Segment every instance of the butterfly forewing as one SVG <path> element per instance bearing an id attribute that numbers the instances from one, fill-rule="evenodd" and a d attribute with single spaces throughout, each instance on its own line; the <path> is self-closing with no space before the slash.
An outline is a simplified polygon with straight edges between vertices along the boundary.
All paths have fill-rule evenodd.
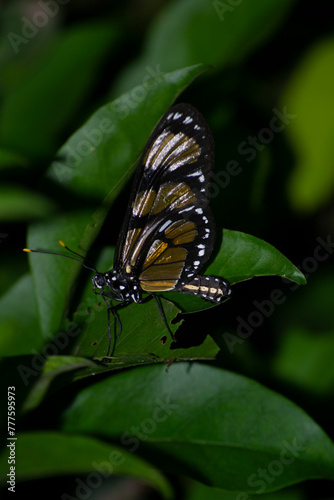
<path id="1" fill-rule="evenodd" d="M 181 104 L 171 108 L 160 121 L 152 134 L 139 163 L 133 187 L 130 203 L 130 207 L 121 232 L 116 252 L 114 267 L 126 274 L 134 276 L 138 279 L 143 290 L 149 292 L 179 290 L 186 284 L 191 282 L 197 274 L 199 269 L 208 259 L 212 251 L 214 240 L 214 223 L 208 206 L 209 198 L 209 185 L 213 163 L 213 140 L 209 129 L 202 115 L 192 106 Z"/>
<path id="2" fill-rule="evenodd" d="M 171 108 L 163 117 L 154 130 L 146 146 L 136 171 L 128 209 L 125 217 L 116 248 L 113 269 L 101 274 L 94 268 L 85 264 L 83 256 L 72 251 L 76 257 L 65 255 L 72 259 L 81 262 L 84 267 L 96 271 L 92 279 L 94 292 L 102 297 L 108 307 L 108 329 L 109 341 L 107 357 L 110 353 L 112 340 L 110 319 L 112 313 L 118 324 L 120 336 L 122 327 L 115 308 L 134 302 L 143 302 L 142 291 L 147 292 L 154 297 L 164 320 L 165 325 L 174 339 L 162 306 L 154 292 L 175 291 L 198 296 L 217 304 L 232 293 L 228 283 L 221 278 L 210 276 L 202 276 L 198 274 L 199 270 L 208 260 L 212 252 L 215 235 L 214 223 L 209 207 L 209 186 L 213 165 L 214 152 L 213 141 L 210 131 L 202 115 L 192 105 L 180 104 Z M 58 253 L 43 251 L 41 253 L 63 255 Z M 63 247 L 71 251 L 64 243 L 60 242 Z M 30 252 L 40 252 L 37 250 L 24 249 Z M 112 305 L 113 300 L 119 304 Z"/>

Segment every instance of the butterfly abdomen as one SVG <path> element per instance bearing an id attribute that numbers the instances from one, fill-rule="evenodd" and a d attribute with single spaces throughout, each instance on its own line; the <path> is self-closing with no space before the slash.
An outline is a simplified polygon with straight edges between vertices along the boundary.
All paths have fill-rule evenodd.
<path id="1" fill-rule="evenodd" d="M 212 276 L 204 276 L 200 275 L 195 278 L 189 283 L 185 285 L 177 291 L 200 297 L 211 302 L 218 303 L 230 296 L 231 292 L 231 289 L 226 281 L 221 278 Z"/>

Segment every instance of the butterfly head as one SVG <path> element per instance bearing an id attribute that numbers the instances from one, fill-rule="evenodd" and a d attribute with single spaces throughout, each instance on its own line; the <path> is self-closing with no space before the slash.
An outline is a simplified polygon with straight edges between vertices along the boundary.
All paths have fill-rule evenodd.
<path id="1" fill-rule="evenodd" d="M 94 290 L 95 293 L 95 289 L 97 289 L 102 290 L 105 285 L 106 287 L 107 283 L 107 273 L 97 273 L 92 277 L 92 281 Z"/>
<path id="2" fill-rule="evenodd" d="M 108 296 L 113 300 L 126 303 L 133 302 L 141 302 L 141 294 L 139 284 L 131 277 L 129 278 L 119 271 L 113 269 L 105 273 L 96 273 L 92 279 L 94 293 Z M 103 290 L 105 286 L 110 291 L 105 293 Z"/>

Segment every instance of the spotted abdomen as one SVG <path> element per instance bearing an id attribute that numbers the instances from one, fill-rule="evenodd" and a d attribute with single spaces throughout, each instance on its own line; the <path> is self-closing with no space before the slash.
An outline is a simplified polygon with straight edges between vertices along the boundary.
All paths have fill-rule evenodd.
<path id="1" fill-rule="evenodd" d="M 215 303 L 219 303 L 231 295 L 231 289 L 229 285 L 226 281 L 221 278 L 212 276 L 204 276 L 200 275 L 195 278 L 189 283 L 180 288 L 178 291 L 182 293 L 185 293 L 196 296 Z"/>

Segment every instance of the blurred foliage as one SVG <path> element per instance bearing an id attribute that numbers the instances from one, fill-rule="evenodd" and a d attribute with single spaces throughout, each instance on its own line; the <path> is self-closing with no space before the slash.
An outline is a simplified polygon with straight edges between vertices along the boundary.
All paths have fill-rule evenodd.
<path id="1" fill-rule="evenodd" d="M 182 0 L 150 2 L 128 0 L 118 5 L 105 1 L 12 0 L 3 3 L 0 15 L 0 270 L 1 434 L 7 438 L 7 387 L 16 387 L 16 493 L 51 498 L 158 498 L 248 500 L 260 494 L 264 500 L 320 500 L 333 498 L 334 460 L 334 378 L 333 255 L 334 251 L 333 76 L 334 48 L 331 3 L 320 6 L 289 0 Z M 117 359 L 106 363 L 107 309 L 92 295 L 90 273 L 70 259 L 21 253 L 25 246 L 58 252 L 59 238 L 103 271 L 110 268 L 123 214 L 127 208 L 131 177 L 140 154 L 156 122 L 175 100 L 194 104 L 206 118 L 215 140 L 215 166 L 211 189 L 211 205 L 217 228 L 216 248 L 206 271 L 229 278 L 233 284 L 233 298 L 217 308 L 194 298 L 165 293 L 162 299 L 167 317 L 176 333 L 180 348 L 171 350 L 158 340 L 166 331 L 154 301 L 121 309 L 123 332 L 117 345 Z M 8 450 L 4 439 L 0 457 L 2 487 L 7 488 Z"/>
<path id="2" fill-rule="evenodd" d="M 334 38 L 319 41 L 305 56 L 296 68 L 282 100 L 298 119 L 293 120 L 287 132 L 296 156 L 296 165 L 291 175 L 288 185 L 289 200 L 293 208 L 300 211 L 313 212 L 329 203 L 334 193 L 334 146 L 333 135 L 334 125 L 331 121 L 334 115 L 333 98 L 334 72 Z"/>

